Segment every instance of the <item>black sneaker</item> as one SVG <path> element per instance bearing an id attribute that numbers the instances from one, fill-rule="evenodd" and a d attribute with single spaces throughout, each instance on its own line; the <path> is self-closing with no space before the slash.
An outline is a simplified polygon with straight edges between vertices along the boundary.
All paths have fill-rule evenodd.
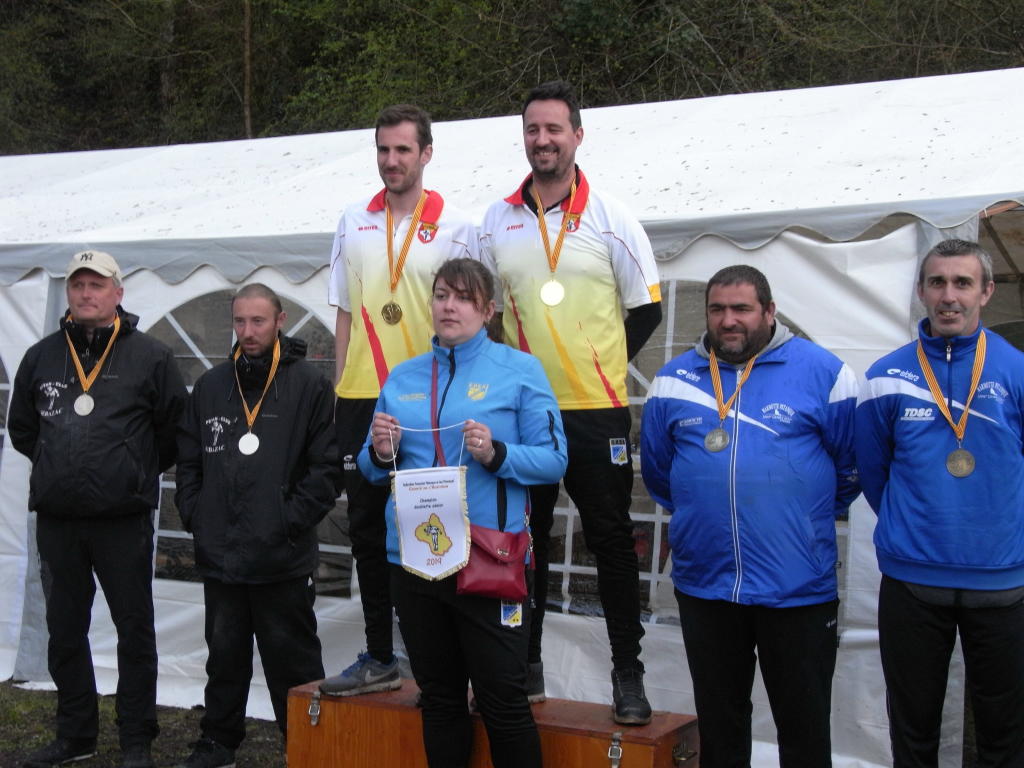
<path id="1" fill-rule="evenodd" d="M 151 755 L 151 749 L 149 744 L 141 744 L 139 745 L 127 746 L 122 749 L 122 761 L 121 768 L 155 768 Z"/>
<path id="2" fill-rule="evenodd" d="M 235 768 L 235 751 L 228 748 L 208 738 L 201 738 L 200 740 L 192 744 L 193 751 L 187 760 L 176 768 Z"/>
<path id="3" fill-rule="evenodd" d="M 611 676 L 613 687 L 613 717 L 616 723 L 630 725 L 645 725 L 651 721 L 652 711 L 645 694 L 643 682 L 643 671 L 634 667 L 613 669 Z"/>
<path id="4" fill-rule="evenodd" d="M 543 666 L 543 662 L 530 662 L 528 665 L 528 672 L 526 682 L 527 699 L 531 703 L 545 702 L 546 698 L 544 681 Z"/>
<path id="5" fill-rule="evenodd" d="M 71 740 L 58 737 L 44 747 L 29 755 L 23 764 L 23 768 L 51 768 L 55 766 L 67 765 L 93 757 L 96 753 L 95 741 Z"/>

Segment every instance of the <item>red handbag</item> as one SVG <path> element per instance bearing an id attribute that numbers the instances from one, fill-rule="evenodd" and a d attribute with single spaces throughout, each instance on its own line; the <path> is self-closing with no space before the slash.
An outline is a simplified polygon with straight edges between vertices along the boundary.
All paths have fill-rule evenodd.
<path id="1" fill-rule="evenodd" d="M 530 533 L 526 529 L 516 534 L 471 524 L 471 548 L 467 565 L 457 572 L 457 593 L 475 595 L 523 603 L 528 593 L 525 570 L 525 557 L 531 543 Z"/>

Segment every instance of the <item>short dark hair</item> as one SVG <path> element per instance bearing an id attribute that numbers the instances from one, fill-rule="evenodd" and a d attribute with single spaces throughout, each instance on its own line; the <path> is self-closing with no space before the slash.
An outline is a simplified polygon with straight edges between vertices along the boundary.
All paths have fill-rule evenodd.
<path id="1" fill-rule="evenodd" d="M 705 307 L 707 307 L 709 294 L 712 287 L 716 285 L 727 286 L 741 284 L 750 284 L 755 288 L 756 296 L 765 312 L 773 301 L 770 286 L 764 274 L 757 269 L 748 265 L 733 265 L 720 270 L 711 277 L 706 286 L 705 295 Z"/>
<path id="2" fill-rule="evenodd" d="M 926 264 L 931 257 L 950 257 L 972 255 L 978 259 L 982 270 L 983 288 L 993 281 L 993 268 L 991 255 L 977 243 L 960 239 L 948 239 L 937 243 L 926 255 L 919 266 L 918 285 L 923 287 Z"/>
<path id="3" fill-rule="evenodd" d="M 451 288 L 468 293 L 474 297 L 474 304 L 478 310 L 482 311 L 487 304 L 494 299 L 494 282 L 492 274 L 482 263 L 474 259 L 462 257 L 448 260 L 442 263 L 435 274 L 431 289 L 432 293 L 436 287 L 438 280 L 443 280 Z"/>
<path id="4" fill-rule="evenodd" d="M 559 100 L 566 104 L 569 110 L 570 124 L 574 132 L 581 127 L 581 117 L 579 104 L 573 86 L 564 80 L 556 80 L 543 83 L 533 88 L 528 94 L 522 108 L 522 115 L 525 119 L 525 112 L 531 102 L 539 100 Z"/>
<path id="5" fill-rule="evenodd" d="M 404 122 L 412 122 L 416 127 L 420 152 L 432 143 L 431 117 L 426 111 L 416 105 L 408 104 L 397 104 L 385 108 L 378 116 L 375 126 L 375 144 L 379 136 L 379 128 L 384 127 L 390 127 L 398 125 Z"/>
<path id="6" fill-rule="evenodd" d="M 278 316 L 283 310 L 283 305 L 278 295 L 269 287 L 262 283 L 250 283 L 240 288 L 232 297 L 231 303 L 232 309 L 236 300 L 240 298 L 264 298 L 271 302 L 275 309 Z"/>

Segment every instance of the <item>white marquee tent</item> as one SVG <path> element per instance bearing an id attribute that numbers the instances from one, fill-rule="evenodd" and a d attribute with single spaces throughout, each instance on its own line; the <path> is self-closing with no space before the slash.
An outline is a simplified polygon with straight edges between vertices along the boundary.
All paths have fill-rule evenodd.
<path id="1" fill-rule="evenodd" d="M 952 233 L 976 238 L 981 213 L 1000 202 L 1024 203 L 1024 162 L 1019 135 L 1024 106 L 1013 94 L 1024 87 L 1024 69 L 585 110 L 585 140 L 577 158 L 593 184 L 625 201 L 644 223 L 656 247 L 667 306 L 665 325 L 634 372 L 638 402 L 655 367 L 690 343 L 703 307 L 683 302 L 683 283 L 699 283 L 726 264 L 750 262 L 766 272 L 785 317 L 861 371 L 877 356 L 907 341 L 916 315 L 912 300 L 915 263 L 927 246 Z M 0 316 L 6 321 L 0 347 L 3 381 L 10 381 L 26 348 L 53 329 L 64 304 L 62 276 L 69 254 L 86 247 L 111 251 L 126 272 L 125 307 L 141 315 L 144 330 L 193 298 L 253 280 L 267 282 L 333 329 L 333 308 L 326 304 L 326 265 L 332 232 L 342 205 L 379 189 L 370 130 L 236 142 L 0 158 Z M 845 575 L 843 632 L 834 687 L 833 732 L 837 767 L 881 765 L 888 761 L 884 693 L 877 658 L 874 606 L 878 577 L 871 545 L 872 513 L 858 500 L 850 517 Z M 28 462 L 5 442 L 0 463 L 0 591 L 8 596 L 0 605 L 0 679 L 45 668 L 39 631 L 39 594 L 26 505 Z M 489 202 L 512 191 L 525 173 L 519 117 L 515 116 L 435 124 L 435 152 L 425 182 L 480 220 Z M 189 706 L 201 701 L 203 681 L 202 592 L 197 583 L 158 579 L 155 587 L 160 657 L 160 703 Z M 552 614 L 544 650 L 549 694 L 609 701 L 607 645 L 600 619 Z M 650 622 L 644 648 L 649 696 L 657 709 L 693 711 L 679 629 L 670 621 Z M 327 666 L 332 670 L 353 658 L 363 639 L 358 600 L 330 598 L 317 602 Z M 102 600 L 97 600 L 92 637 L 101 688 L 112 691 L 116 664 L 113 631 Z M 754 705 L 757 765 L 774 766 L 772 721 L 762 689 Z M 960 675 L 955 673 L 947 715 L 945 764 L 958 764 Z M 653 620 L 674 612 L 670 585 L 654 568 Z M 267 717 L 270 703 L 257 686 L 249 712 Z M 656 528 L 666 521 L 659 511 L 651 516 Z"/>

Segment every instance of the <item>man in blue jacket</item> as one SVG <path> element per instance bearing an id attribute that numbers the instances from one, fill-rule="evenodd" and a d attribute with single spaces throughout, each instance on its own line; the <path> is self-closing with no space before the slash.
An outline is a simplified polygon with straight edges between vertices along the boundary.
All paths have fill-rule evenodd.
<path id="1" fill-rule="evenodd" d="M 959 630 L 974 713 L 979 765 L 1024 766 L 1024 548 L 1024 356 L 1002 338 L 982 328 L 979 312 L 994 292 L 991 257 L 975 243 L 949 239 L 936 245 L 921 263 L 917 291 L 928 315 L 919 325 L 918 339 L 882 358 L 869 369 L 858 402 L 856 418 L 857 457 L 866 498 L 879 517 L 873 540 L 882 577 L 878 618 L 881 658 L 887 689 L 892 749 L 896 768 L 937 765 L 940 724 L 950 656 Z"/>
<path id="2" fill-rule="evenodd" d="M 706 289 L 707 330 L 694 349 L 675 358 L 661 369 L 651 386 L 643 414 L 641 451 L 643 476 L 652 498 L 672 513 L 669 532 L 673 555 L 673 578 L 698 717 L 703 768 L 751 764 L 751 692 L 757 658 L 776 722 L 781 768 L 831 766 L 830 716 L 831 686 L 837 651 L 837 593 L 835 520 L 859 493 L 852 446 L 856 380 L 851 370 L 833 354 L 791 333 L 777 318 L 766 276 L 751 266 L 726 267 L 711 278 Z"/>

